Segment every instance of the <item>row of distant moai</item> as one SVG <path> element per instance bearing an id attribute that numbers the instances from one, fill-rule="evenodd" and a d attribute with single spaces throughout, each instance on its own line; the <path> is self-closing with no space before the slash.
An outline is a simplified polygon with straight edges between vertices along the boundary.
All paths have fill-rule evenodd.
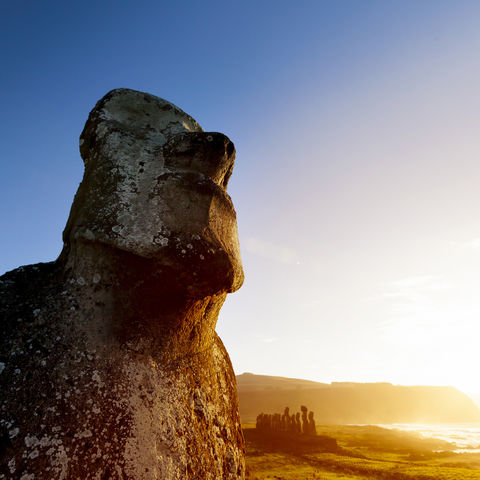
<path id="1" fill-rule="evenodd" d="M 260 431 L 269 432 L 286 432 L 293 434 L 316 435 L 316 430 L 313 411 L 308 412 L 308 407 L 301 405 L 301 415 L 300 412 L 290 414 L 289 407 L 286 407 L 283 414 L 279 413 L 269 414 L 260 413 L 257 417 L 256 422 L 256 429 Z"/>

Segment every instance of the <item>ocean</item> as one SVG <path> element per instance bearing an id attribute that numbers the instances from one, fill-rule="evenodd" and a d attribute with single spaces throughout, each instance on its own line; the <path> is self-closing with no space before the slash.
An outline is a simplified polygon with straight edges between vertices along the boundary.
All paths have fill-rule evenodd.
<path id="1" fill-rule="evenodd" d="M 385 428 L 403 430 L 403 431 L 414 432 L 426 437 L 444 440 L 449 442 L 455 446 L 454 451 L 458 453 L 480 453 L 480 423 L 466 423 L 452 424 L 440 423 L 438 424 L 382 424 L 377 426 Z"/>

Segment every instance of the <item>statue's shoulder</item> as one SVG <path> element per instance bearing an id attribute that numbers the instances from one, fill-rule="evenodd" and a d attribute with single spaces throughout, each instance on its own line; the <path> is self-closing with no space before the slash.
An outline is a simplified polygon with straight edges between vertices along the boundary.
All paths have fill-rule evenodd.
<path id="1" fill-rule="evenodd" d="M 0 338 L 6 338 L 8 334 L 17 329 L 16 325 L 21 323 L 23 324 L 34 321 L 39 312 L 45 305 L 47 296 L 52 295 L 57 289 L 59 285 L 57 268 L 54 261 L 47 263 L 41 263 L 19 267 L 0 276 Z"/>
<path id="2" fill-rule="evenodd" d="M 0 276 L 0 304 L 4 305 L 13 298 L 16 305 L 20 301 L 27 301 L 27 297 L 35 293 L 39 293 L 45 289 L 43 287 L 50 283 L 58 277 L 57 272 L 58 268 L 55 262 L 49 262 L 47 263 L 40 263 L 29 265 L 19 267 Z"/>

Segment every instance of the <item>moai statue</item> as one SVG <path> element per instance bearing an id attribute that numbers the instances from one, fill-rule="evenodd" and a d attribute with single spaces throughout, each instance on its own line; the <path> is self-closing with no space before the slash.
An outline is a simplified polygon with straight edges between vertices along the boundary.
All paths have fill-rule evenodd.
<path id="1" fill-rule="evenodd" d="M 308 415 L 308 434 L 311 435 L 316 435 L 316 428 L 314 418 L 314 412 L 312 411 L 310 411 Z"/>
<path id="2" fill-rule="evenodd" d="M 263 413 L 260 413 L 256 418 L 256 428 L 257 430 L 261 430 L 262 428 Z"/>
<path id="3" fill-rule="evenodd" d="M 275 413 L 274 416 L 274 431 L 278 432 L 280 429 L 280 415 L 277 413 Z"/>
<path id="4" fill-rule="evenodd" d="M 100 479 L 116 480 L 233 479 L 244 479 L 244 446 L 239 415 L 235 376 L 227 353 L 215 330 L 218 314 L 227 294 L 240 288 L 243 278 L 234 208 L 226 189 L 233 168 L 235 153 L 234 144 L 223 134 L 203 131 L 198 122 L 174 105 L 150 94 L 127 89 L 115 89 L 103 97 L 91 111 L 79 141 L 86 172 L 77 192 L 63 236 L 64 247 L 57 261 L 18 268 L 0 277 L 0 478 L 47 480 Z"/>
<path id="5" fill-rule="evenodd" d="M 295 434 L 296 432 L 296 424 L 295 413 L 291 414 L 289 424 L 289 431 L 291 434 Z"/>
<path id="6" fill-rule="evenodd" d="M 289 407 L 286 407 L 284 411 L 283 417 L 284 423 L 284 431 L 287 431 L 287 433 L 290 429 L 290 422 Z"/>
<path id="7" fill-rule="evenodd" d="M 296 415 L 295 420 L 296 418 L 296 432 L 297 434 L 301 434 L 302 432 L 302 426 L 300 418 L 300 412 L 297 412 Z"/>
<path id="8" fill-rule="evenodd" d="M 285 431 L 285 425 L 286 427 L 285 420 L 285 416 L 279 414 L 279 419 L 280 431 Z"/>
<path id="9" fill-rule="evenodd" d="M 302 433 L 304 434 L 308 434 L 308 419 L 307 414 L 308 410 L 306 406 L 301 406 L 302 416 Z"/>

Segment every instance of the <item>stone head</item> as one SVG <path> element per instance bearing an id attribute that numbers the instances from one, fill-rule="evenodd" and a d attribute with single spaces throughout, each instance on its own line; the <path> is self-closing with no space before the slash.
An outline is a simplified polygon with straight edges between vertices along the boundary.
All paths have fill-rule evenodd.
<path id="1" fill-rule="evenodd" d="M 243 272 L 240 258 L 235 210 L 226 189 L 234 165 L 235 151 L 233 143 L 222 133 L 204 132 L 196 121 L 173 104 L 152 95 L 128 89 L 116 89 L 104 96 L 91 111 L 80 139 L 80 150 L 85 166 L 84 178 L 76 195 L 64 234 L 64 256 L 72 255 L 82 246 L 99 245 L 106 251 L 140 259 L 142 264 L 150 263 L 158 270 L 169 272 L 169 281 L 186 290 L 189 296 L 198 298 L 223 292 L 233 292 L 243 283 Z"/>

